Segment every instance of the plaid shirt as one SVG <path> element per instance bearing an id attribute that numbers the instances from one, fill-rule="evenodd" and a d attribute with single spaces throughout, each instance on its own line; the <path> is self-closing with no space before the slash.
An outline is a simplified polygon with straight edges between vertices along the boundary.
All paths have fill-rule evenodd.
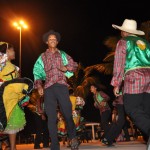
<path id="1" fill-rule="evenodd" d="M 98 96 L 94 95 L 94 102 L 95 100 L 94 106 L 100 110 L 100 113 L 104 112 L 108 110 L 110 110 L 110 108 L 108 104 L 108 102 L 110 99 L 110 98 L 107 94 L 102 91 L 99 91 L 99 93 L 103 99 L 102 103 L 103 102 L 107 103 L 103 106 L 102 107 L 101 102 L 99 103 L 97 99 L 97 97 Z"/>
<path id="2" fill-rule="evenodd" d="M 123 93 L 134 94 L 143 93 L 145 92 L 150 93 L 150 68 L 143 68 L 131 70 L 124 74 L 124 70 L 126 59 L 126 41 L 122 39 L 118 41 L 115 53 L 114 68 L 113 73 L 113 77 L 111 83 L 111 85 L 115 87 L 119 87 L 119 89 L 121 85 L 123 80 L 124 80 L 124 89 Z"/>
<path id="3" fill-rule="evenodd" d="M 55 53 L 52 53 L 48 48 L 42 55 L 42 59 L 44 64 L 44 68 L 46 73 L 46 78 L 44 86 L 44 88 L 47 88 L 51 86 L 56 83 L 63 84 L 67 86 L 68 86 L 66 78 L 67 77 L 63 74 L 65 73 L 60 70 L 60 68 L 65 65 L 63 64 L 62 59 L 62 58 L 60 53 L 58 49 Z M 68 61 L 68 65 L 66 67 L 68 71 L 72 71 L 73 73 L 77 68 L 78 64 L 75 62 L 73 60 L 67 53 L 66 56 Z M 37 80 L 36 83 L 37 84 L 41 84 L 41 81 Z M 37 87 L 39 86 L 37 85 L 36 85 Z"/>

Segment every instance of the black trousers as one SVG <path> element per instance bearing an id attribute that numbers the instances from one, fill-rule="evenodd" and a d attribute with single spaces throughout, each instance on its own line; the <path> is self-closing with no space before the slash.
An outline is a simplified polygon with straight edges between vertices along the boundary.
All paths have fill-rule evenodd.
<path id="1" fill-rule="evenodd" d="M 124 104 L 126 113 L 129 115 L 134 123 L 139 129 L 140 130 L 147 135 L 150 136 L 150 93 L 142 93 L 140 94 L 124 94 Z"/>
<path id="2" fill-rule="evenodd" d="M 104 137 L 105 133 L 106 135 L 109 130 L 110 125 L 109 124 L 111 112 L 111 110 L 106 110 L 106 111 L 101 113 L 100 116 L 101 114 L 101 126 L 104 131 L 104 135 L 103 135 Z"/>
<path id="3" fill-rule="evenodd" d="M 34 116 L 36 128 L 36 135 L 34 143 L 34 147 L 39 147 L 41 142 L 42 144 L 43 142 L 43 147 L 49 147 L 49 134 L 47 120 L 42 120 L 41 116 L 39 116 L 39 115 L 35 113 Z"/>
<path id="4" fill-rule="evenodd" d="M 68 87 L 64 85 L 56 83 L 57 84 L 55 84 L 51 86 L 46 89 L 45 88 L 44 95 L 44 105 L 46 113 L 48 117 L 48 124 L 49 132 L 51 140 L 51 150 L 58 150 L 60 149 L 58 137 L 57 132 L 57 104 L 59 104 L 60 109 L 66 122 L 67 130 L 69 139 L 71 139 L 75 138 L 76 134 L 76 130 L 74 122 L 72 116 L 72 106 L 69 98 L 69 94 Z"/>
<path id="5" fill-rule="evenodd" d="M 109 132 L 107 132 L 107 135 L 106 133 L 105 137 L 110 143 L 114 143 L 113 142 L 115 139 L 120 133 L 122 129 L 125 122 L 125 115 L 124 106 L 120 104 L 117 104 L 116 106 L 118 113 L 118 119 L 116 123 L 112 122 L 110 126 Z"/>
<path id="6" fill-rule="evenodd" d="M 123 129 L 124 133 L 124 137 L 126 138 L 126 141 L 130 141 L 130 137 L 128 129 L 128 122 L 126 118 L 125 117 L 125 122 L 122 129 Z"/>

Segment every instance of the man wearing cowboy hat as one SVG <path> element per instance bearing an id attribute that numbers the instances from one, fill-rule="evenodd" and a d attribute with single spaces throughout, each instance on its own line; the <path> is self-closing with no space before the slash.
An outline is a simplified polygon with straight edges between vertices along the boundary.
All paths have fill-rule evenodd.
<path id="1" fill-rule="evenodd" d="M 34 66 L 33 72 L 35 81 L 35 86 L 38 90 L 38 91 L 41 96 L 44 95 L 44 106 L 46 113 L 48 117 L 48 125 L 51 141 L 51 150 L 59 150 L 60 148 L 58 139 L 57 134 L 57 123 L 56 125 L 57 117 L 57 102 L 59 106 L 65 119 L 67 126 L 69 139 L 71 140 L 71 149 L 74 150 L 78 149 L 79 142 L 78 141 L 76 137 L 76 130 L 74 122 L 72 116 L 72 108 L 71 103 L 69 97 L 68 85 L 67 83 L 66 76 L 71 77 L 73 73 L 77 68 L 77 63 L 73 61 L 73 59 L 67 54 L 63 51 L 58 49 L 57 46 L 60 40 L 60 35 L 59 33 L 52 30 L 50 30 L 50 31 L 45 34 L 44 34 L 43 38 L 44 42 L 48 45 L 48 49 L 43 53 L 40 56 L 37 60 Z M 43 79 L 45 83 L 44 86 L 44 91 L 43 88 L 42 81 Z"/>
<path id="2" fill-rule="evenodd" d="M 116 97 L 119 96 L 120 88 L 121 84 L 124 79 L 124 92 L 123 90 L 124 98 L 124 104 L 126 113 L 131 117 L 135 124 L 141 131 L 149 136 L 150 136 L 150 43 L 144 39 L 136 35 L 142 35 L 146 34 L 143 31 L 137 30 L 137 23 L 135 20 L 129 19 L 125 19 L 122 25 L 123 26 L 114 25 L 113 23 L 112 27 L 116 29 L 121 30 L 121 33 L 122 39 L 119 40 L 116 47 L 113 72 L 113 77 L 111 83 L 112 86 L 114 86 L 114 93 Z"/>

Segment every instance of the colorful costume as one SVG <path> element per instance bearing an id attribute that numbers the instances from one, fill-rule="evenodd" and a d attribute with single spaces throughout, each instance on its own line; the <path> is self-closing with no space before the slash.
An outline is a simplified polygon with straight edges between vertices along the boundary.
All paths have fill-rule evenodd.
<path id="1" fill-rule="evenodd" d="M 44 68 L 45 64 L 47 64 L 47 60 L 46 62 L 47 57 L 45 53 L 42 53 L 37 60 L 34 66 L 33 72 L 35 81 L 38 80 L 46 80 L 46 74 Z M 60 50 L 58 51 L 61 55 L 62 61 L 64 66 L 68 65 L 68 62 L 67 55 L 64 51 Z M 64 73 L 67 78 L 71 78 L 69 77 L 73 76 L 73 72 L 71 71 L 67 71 Z"/>
<path id="2" fill-rule="evenodd" d="M 80 97 L 70 96 L 70 98 L 72 105 L 72 113 L 74 122 L 76 127 L 76 131 L 80 131 L 84 128 L 83 127 L 82 123 L 84 120 L 83 116 L 82 118 L 80 112 L 83 108 L 83 107 L 85 104 L 84 100 L 82 100 L 84 99 Z M 65 122 L 61 113 L 59 111 L 58 114 L 58 132 L 59 136 L 65 136 L 67 135 L 67 131 Z"/>
<path id="3" fill-rule="evenodd" d="M 95 107 L 99 109 L 100 113 L 101 120 L 100 121 L 101 127 L 104 131 L 104 136 L 109 130 L 109 125 L 110 127 L 109 122 L 110 116 L 111 114 L 111 110 L 109 106 L 108 102 L 110 99 L 110 98 L 105 92 L 101 91 L 97 91 L 94 95 L 94 97 L 93 97 L 95 102 L 94 105 Z"/>
<path id="4" fill-rule="evenodd" d="M 137 35 L 142 35 L 146 34 L 143 31 L 137 30 L 137 24 L 135 20 L 125 19 L 121 27 L 116 25 L 113 25 L 114 28 L 121 30 L 123 38 L 119 40 L 116 47 L 115 54 L 113 73 L 113 77 L 111 83 L 112 86 L 114 86 L 114 94 L 117 95 L 117 94 L 120 89 L 122 82 L 124 82 L 123 98 L 124 102 L 124 107 L 127 114 L 132 120 L 134 123 L 140 130 L 142 132 L 146 135 L 149 136 L 150 130 L 150 102 L 149 104 L 150 96 L 150 43 L 144 39 L 140 37 L 136 36 Z M 148 141 L 148 145 L 147 149 L 150 149 L 150 144 Z"/>
<path id="5" fill-rule="evenodd" d="M 106 110 L 110 110 L 110 108 L 108 104 L 109 98 L 110 100 L 109 96 L 102 91 L 97 92 L 94 96 L 94 98 L 95 104 L 94 102 L 95 107 L 99 109 L 100 110 L 100 114 L 103 114 L 101 113 L 108 111 Z M 105 104 L 102 104 L 103 103 Z"/>
<path id="6" fill-rule="evenodd" d="M 150 45 L 148 42 L 141 38 L 137 36 L 129 36 L 127 37 L 122 39 L 118 41 L 118 44 L 116 48 L 114 67 L 114 75 L 112 79 L 111 84 L 115 87 L 120 87 L 123 81 L 124 83 L 124 91 L 123 89 L 124 97 L 124 104 L 126 112 L 132 119 L 135 124 L 146 134 L 149 133 L 149 129 L 150 121 L 147 117 L 147 110 L 149 110 L 149 106 L 150 86 Z M 146 110 L 140 109 L 141 104 L 145 105 L 142 107 Z M 129 103 L 133 103 L 134 105 L 129 104 Z M 142 47 L 141 45 L 140 43 L 142 43 Z M 141 119 L 140 121 L 137 119 Z"/>
<path id="7" fill-rule="evenodd" d="M 16 133 L 23 129 L 26 123 L 25 116 L 25 112 L 24 114 L 23 108 L 28 102 L 29 101 L 29 97 L 28 95 L 31 91 L 33 88 L 33 84 L 31 80 L 27 78 L 18 78 L 19 76 L 18 70 L 17 70 L 16 66 L 11 63 L 10 61 L 6 61 L 5 67 L 4 65 L 1 72 L 0 70 L 0 80 L 2 84 L 1 83 L 0 90 L 0 131 L 4 131 L 4 133 L 6 133 L 10 134 Z"/>
<path id="8" fill-rule="evenodd" d="M 70 74 L 76 71 L 78 65 L 69 55 L 65 53 L 66 59 L 68 61 L 65 66 L 64 62 L 64 58 L 63 60 L 61 52 L 57 49 L 54 50 L 54 52 L 50 49 L 48 49 L 39 57 L 34 66 L 33 72 L 35 81 L 35 87 L 40 89 L 42 85 L 43 87 L 43 83 L 42 80 L 44 80 L 44 107 L 46 113 L 48 117 L 48 125 L 51 141 L 50 149 L 51 148 L 52 149 L 59 150 L 60 148 L 59 141 L 57 137 L 57 135 L 58 135 L 56 122 L 57 118 L 56 109 L 57 109 L 57 105 L 58 103 L 61 108 L 64 116 L 66 120 L 67 126 L 69 126 L 68 131 L 68 136 L 71 140 L 71 145 L 72 149 L 76 149 L 77 146 L 78 148 L 79 143 L 76 137 L 76 132 L 75 125 L 73 121 L 72 114 L 71 103 L 69 98 L 68 87 L 66 76 L 66 72 L 65 72 L 61 69 L 64 65 Z M 44 75 L 45 72 L 45 77 Z"/>

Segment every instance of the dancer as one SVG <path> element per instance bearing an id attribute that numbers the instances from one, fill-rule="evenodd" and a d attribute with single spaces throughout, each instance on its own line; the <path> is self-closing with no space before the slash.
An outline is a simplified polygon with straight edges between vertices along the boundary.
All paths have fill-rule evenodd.
<path id="1" fill-rule="evenodd" d="M 68 134 L 69 138 L 71 141 L 71 149 L 73 150 L 78 149 L 78 147 L 79 143 L 77 138 L 76 137 L 76 130 L 72 115 L 72 109 L 70 100 L 69 95 L 68 86 L 67 82 L 66 77 L 70 77 L 74 74 L 73 73 L 77 68 L 77 63 L 73 61 L 73 59 L 67 54 L 63 51 L 58 49 L 57 46 L 60 40 L 60 35 L 59 33 L 52 30 L 50 30 L 50 31 L 44 34 L 43 38 L 44 42 L 48 45 L 48 49 L 43 53 L 40 55 L 36 62 L 34 66 L 33 72 L 35 81 L 35 87 L 37 88 L 40 95 L 44 95 L 44 104 L 46 113 L 48 117 L 48 125 L 51 141 L 51 150 L 59 150 L 60 148 L 57 132 L 57 127 L 56 123 L 57 119 L 57 104 L 58 104 L 65 119 L 65 121 L 67 125 Z M 43 85 L 41 80 L 45 80 L 45 84 Z M 44 85 L 44 90 L 43 88 Z"/>
<path id="2" fill-rule="evenodd" d="M 76 129 L 77 134 L 78 133 L 83 130 L 84 126 L 83 125 L 84 118 L 81 115 L 81 110 L 82 110 L 84 105 L 85 105 L 84 99 L 82 97 L 78 96 L 74 96 L 74 94 L 73 89 L 70 89 L 69 91 L 70 99 L 72 106 L 72 114 Z M 63 138 L 63 137 L 67 137 L 68 139 L 66 124 L 63 116 L 61 112 L 60 111 L 59 109 L 58 111 L 58 132 L 59 136 Z M 71 146 L 69 141 L 71 140 L 68 140 L 67 145 L 67 147 L 70 147 Z"/>
<path id="3" fill-rule="evenodd" d="M 122 25 L 123 26 L 113 25 L 115 24 L 111 25 L 116 29 L 121 30 L 121 33 L 122 39 L 119 40 L 116 47 L 114 64 L 113 77 L 111 83 L 112 86 L 114 86 L 114 92 L 115 96 L 119 96 L 120 87 L 122 83 L 123 79 L 124 81 L 124 92 L 123 90 L 124 98 L 124 104 L 126 113 L 127 113 L 137 127 L 143 132 L 149 136 L 150 134 L 150 101 L 149 103 L 150 97 L 150 43 L 144 39 L 138 36 L 138 35 L 142 35 L 146 34 L 143 31 L 137 30 L 137 23 L 135 20 L 129 19 L 125 19 Z M 149 143 L 150 141 L 149 139 L 148 145 L 148 149 L 150 149 Z"/>
<path id="4" fill-rule="evenodd" d="M 47 121 L 47 117 L 44 111 L 43 98 L 44 97 L 39 96 L 38 91 L 36 90 L 34 90 L 31 95 L 30 98 L 29 104 L 27 106 L 29 109 L 34 115 L 35 131 L 36 137 L 35 135 L 34 144 L 34 149 L 41 149 L 40 145 L 42 142 L 43 148 L 49 148 L 49 134 Z"/>
<path id="5" fill-rule="evenodd" d="M 109 129 L 109 123 L 111 114 L 111 110 L 108 104 L 108 102 L 110 99 L 108 95 L 101 90 L 100 89 L 98 86 L 99 85 L 93 84 L 90 86 L 90 90 L 94 95 L 94 106 L 99 109 L 101 118 L 101 126 L 104 131 L 104 133 L 103 137 L 106 133 L 107 135 L 107 133 Z"/>
<path id="6" fill-rule="evenodd" d="M 14 48 L 12 45 L 5 42 L 1 42 L 0 49 L 0 64 L 1 62 L 0 69 L 0 85 L 1 83 L 0 90 L 0 117 L 0 129 L 4 134 L 8 134 L 9 135 L 10 147 L 11 150 L 16 150 L 16 136 L 17 132 L 21 131 L 24 127 L 26 125 L 25 114 L 23 110 L 23 107 L 27 104 L 29 100 L 29 96 L 28 95 L 31 91 L 33 87 L 33 84 L 31 80 L 27 78 L 18 78 L 19 76 L 18 67 L 11 63 L 11 60 L 15 59 L 15 53 Z"/>
<path id="7" fill-rule="evenodd" d="M 120 94 L 113 102 L 114 110 L 116 112 L 113 112 L 118 114 L 114 114 L 114 117 L 117 117 L 115 118 L 112 117 L 112 119 L 113 119 L 109 129 L 109 133 L 108 131 L 106 135 L 105 133 L 105 137 L 102 139 L 102 143 L 103 143 L 109 146 L 113 146 L 113 143 L 117 137 L 118 137 L 122 130 L 124 125 L 125 125 L 126 117 L 126 116 L 123 103 L 123 95 L 121 91 Z M 129 137 L 129 135 L 126 131 L 126 136 L 127 140 L 131 139 Z"/>

